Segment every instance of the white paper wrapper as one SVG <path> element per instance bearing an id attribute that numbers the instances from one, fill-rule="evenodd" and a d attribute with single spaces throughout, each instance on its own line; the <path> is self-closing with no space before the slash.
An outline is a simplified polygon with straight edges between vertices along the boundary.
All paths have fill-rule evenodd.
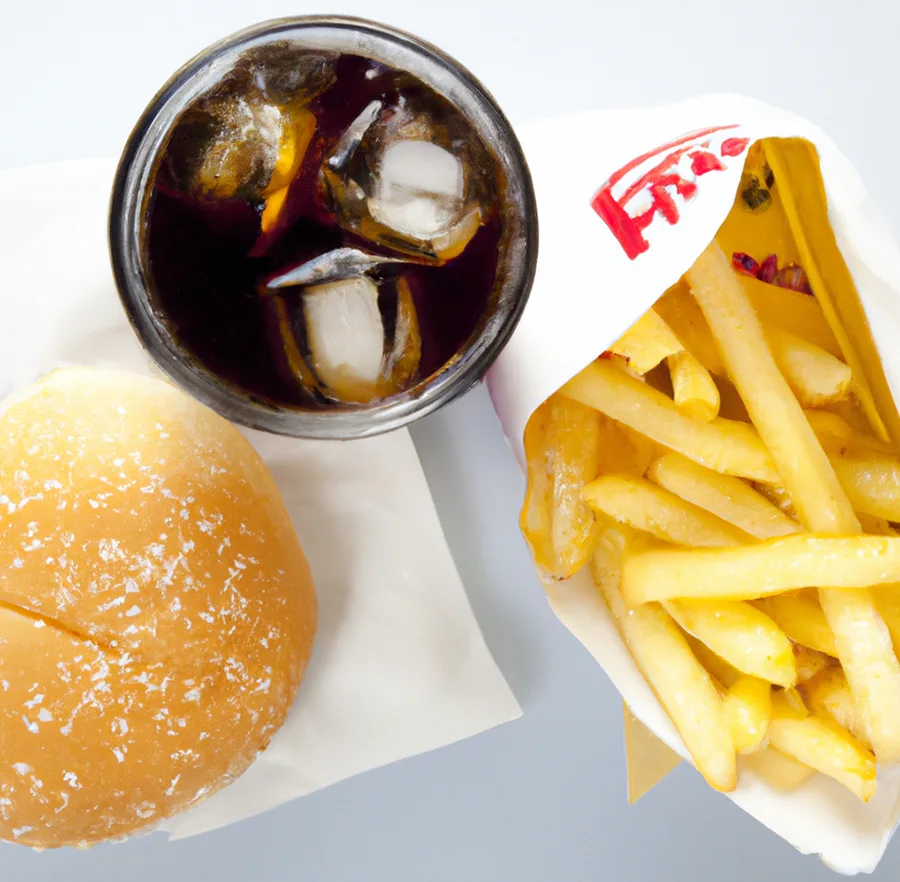
<path id="1" fill-rule="evenodd" d="M 900 397 L 900 252 L 851 164 L 818 128 L 797 117 L 749 99 L 735 96 L 714 96 L 654 109 L 588 113 L 540 121 L 518 130 L 534 179 L 540 223 L 540 251 L 536 279 L 526 311 L 513 337 L 487 377 L 492 399 L 514 452 L 524 469 L 523 430 L 536 407 L 621 335 L 689 268 L 713 237 L 732 206 L 750 143 L 764 137 L 802 137 L 818 148 L 833 230 L 864 304 L 893 394 Z M 900 818 L 900 771 L 881 768 L 877 796 L 865 806 L 837 783 L 820 776 L 790 795 L 777 794 L 745 772 L 731 799 L 803 853 L 818 853 L 829 866 L 846 873 L 870 872 L 878 862 Z M 553 611 L 604 668 L 636 716 L 683 758 L 690 759 L 674 728 L 634 664 L 587 572 L 564 583 L 545 582 Z M 642 178 L 678 149 L 691 146 L 675 168 L 689 187 L 681 194 L 670 181 L 666 186 L 674 224 L 657 212 L 647 227 L 639 230 L 633 221 L 651 207 L 651 194 Z M 690 167 L 697 152 L 713 154 L 715 170 Z M 608 225 L 592 204 L 600 191 L 612 224 Z M 618 180 L 617 171 L 631 166 Z"/>
<path id="2" fill-rule="evenodd" d="M 406 430 L 385 436 L 354 442 L 310 442 L 246 432 L 272 470 L 311 564 L 320 602 L 320 624 L 313 659 L 287 724 L 247 773 L 226 790 L 163 826 L 177 839 L 212 830 L 265 811 L 350 776 L 463 739 L 520 716 L 521 711 L 485 645 L 446 544 L 414 446 Z M 106 245 L 107 206 L 114 167 L 110 161 L 47 166 L 0 174 L 0 395 L 5 396 L 55 367 L 74 364 L 112 366 L 146 373 L 154 370 L 131 332 L 113 286 Z"/>

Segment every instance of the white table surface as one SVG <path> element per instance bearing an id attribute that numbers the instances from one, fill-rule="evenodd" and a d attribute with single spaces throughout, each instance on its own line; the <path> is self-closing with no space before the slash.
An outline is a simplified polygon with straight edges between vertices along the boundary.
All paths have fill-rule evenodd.
<path id="1" fill-rule="evenodd" d="M 516 526 L 522 483 L 482 388 L 413 429 L 445 530 L 487 641 L 526 712 L 522 720 L 464 743 L 344 782 L 272 814 L 207 837 L 171 845 L 157 836 L 83 853 L 38 853 L 0 846 L 0 878 L 84 882 L 212 879 L 218 882 L 497 882 L 709 880 L 826 879 L 832 875 L 814 858 L 803 858 L 682 767 L 633 808 L 625 804 L 620 700 L 600 670 L 546 607 Z M 554 0 L 548 4 L 532 0 L 347 0 L 342 4 L 278 0 L 4 0 L 0 42 L 0 76 L 5 100 L 0 125 L 0 167 L 118 154 L 130 127 L 154 92 L 183 61 L 212 41 L 256 20 L 323 11 L 381 19 L 433 41 L 465 63 L 488 85 L 515 124 L 556 111 L 665 102 L 711 91 L 741 91 L 804 115 L 823 126 L 854 162 L 900 236 L 898 5 L 891 0 L 759 0 L 755 4 L 730 0 Z M 895 880 L 900 873 L 900 842 L 889 850 L 874 879 Z"/>

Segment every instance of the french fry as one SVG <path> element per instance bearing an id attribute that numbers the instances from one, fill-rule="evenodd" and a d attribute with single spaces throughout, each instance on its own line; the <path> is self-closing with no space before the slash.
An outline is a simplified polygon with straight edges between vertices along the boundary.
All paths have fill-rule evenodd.
<path id="1" fill-rule="evenodd" d="M 742 677 L 728 689 L 723 700 L 723 706 L 735 746 L 739 754 L 749 754 L 758 751 L 765 745 L 768 728 L 772 713 L 771 692 L 770 684 L 754 677 Z"/>
<path id="2" fill-rule="evenodd" d="M 610 347 L 610 351 L 626 359 L 630 368 L 641 375 L 645 374 L 669 357 L 684 350 L 684 345 L 659 315 L 652 309 L 646 313 Z"/>
<path id="3" fill-rule="evenodd" d="M 619 587 L 622 557 L 626 546 L 626 535 L 612 526 L 601 532 L 592 564 L 594 578 L 634 659 L 680 734 L 698 769 L 716 790 L 731 791 L 736 785 L 736 760 L 734 746 L 724 713 L 722 701 L 710 676 L 693 654 L 677 626 L 658 604 L 647 605 L 637 610 L 629 610 L 622 599 Z"/>
<path id="4" fill-rule="evenodd" d="M 553 435 L 552 457 L 553 487 L 553 520 L 551 534 L 551 542 L 557 565 L 554 575 L 560 578 L 568 578 L 580 569 L 591 557 L 595 540 L 596 527 L 593 513 L 583 501 L 581 494 L 585 483 L 596 477 L 600 465 L 602 424 L 595 411 L 562 396 L 554 396 L 550 401 L 550 423 Z"/>
<path id="5" fill-rule="evenodd" d="M 837 649 L 833 634 L 819 605 L 814 599 L 798 595 L 778 595 L 759 600 L 754 604 L 772 619 L 792 641 L 831 657 L 837 657 Z"/>
<path id="6" fill-rule="evenodd" d="M 668 601 L 663 606 L 682 629 L 694 637 L 740 672 L 782 686 L 793 686 L 797 677 L 791 642 L 772 620 L 750 604 L 737 602 Z"/>
<path id="7" fill-rule="evenodd" d="M 900 585 L 893 584 L 872 589 L 872 593 L 877 607 L 889 631 L 894 649 L 896 654 L 900 655 Z"/>
<path id="8" fill-rule="evenodd" d="M 821 407 L 845 399 L 849 393 L 852 376 L 850 367 L 824 350 L 782 329 L 766 324 L 763 328 L 766 339 L 776 363 L 801 404 L 809 408 Z"/>
<path id="9" fill-rule="evenodd" d="M 609 420 L 610 424 L 620 430 L 625 439 L 625 443 L 618 453 L 604 459 L 603 470 L 609 472 L 618 471 L 638 476 L 643 476 L 650 464 L 660 453 L 660 448 L 654 441 L 622 424 Z"/>
<path id="10" fill-rule="evenodd" d="M 871 744 L 845 676 L 840 667 L 835 665 L 827 668 L 800 686 L 800 691 L 810 712 L 823 718 L 832 720 L 845 729 L 864 746 L 871 750 Z"/>
<path id="11" fill-rule="evenodd" d="M 804 523 L 822 532 L 831 531 L 858 532 L 858 523 L 822 448 L 797 401 L 777 367 L 752 307 L 743 292 L 739 278 L 718 246 L 712 243 L 686 274 L 692 290 L 707 320 L 732 380 L 742 397 L 753 422 L 779 468 L 783 480 Z"/>
<path id="12" fill-rule="evenodd" d="M 562 394 L 593 408 L 645 435 L 660 445 L 675 450 L 713 470 L 770 483 L 778 483 L 780 479 L 768 453 L 755 431 L 746 424 L 717 418 L 708 423 L 700 423 L 679 412 L 673 401 L 663 394 L 621 371 L 608 360 L 601 359 L 592 363 L 562 388 Z"/>
<path id="13" fill-rule="evenodd" d="M 732 686 L 744 675 L 722 658 L 714 653 L 711 649 L 695 637 L 689 633 L 685 632 L 685 637 L 694 655 L 721 688 L 723 692 Z"/>
<path id="14" fill-rule="evenodd" d="M 853 432 L 863 437 L 871 437 L 881 444 L 886 443 L 872 437 L 872 427 L 867 417 L 860 407 L 855 397 L 851 396 L 850 398 L 831 405 L 829 409 L 836 413 L 850 425 Z M 893 453 L 893 449 L 885 452 Z"/>
<path id="15" fill-rule="evenodd" d="M 738 280 L 761 322 L 778 327 L 839 358 L 843 357 L 841 349 L 820 305 L 815 298 L 803 293 L 772 285 L 750 277 L 741 275 Z"/>
<path id="16" fill-rule="evenodd" d="M 553 487 L 550 439 L 548 432 L 550 409 L 549 403 L 545 402 L 533 413 L 526 426 L 524 434 L 524 447 L 527 466 L 527 486 L 520 521 L 520 528 L 532 552 L 536 566 L 548 572 L 556 570 L 551 540 Z"/>
<path id="17" fill-rule="evenodd" d="M 752 485 L 755 490 L 779 509 L 784 514 L 794 521 L 799 523 L 799 518 L 789 493 L 783 486 L 773 484 L 769 485 L 759 482 L 753 482 Z"/>
<path id="18" fill-rule="evenodd" d="M 654 311 L 662 317 L 687 351 L 691 352 L 711 373 L 724 376 L 726 372 L 720 355 L 702 312 L 690 292 L 688 285 L 682 280 L 666 292 L 654 305 Z"/>
<path id="19" fill-rule="evenodd" d="M 696 507 L 648 480 L 627 475 L 603 475 L 583 488 L 583 499 L 596 511 L 602 512 L 615 520 L 651 534 L 665 541 L 689 546 L 716 547 L 737 545 L 748 540 L 746 534 L 704 510 Z"/>
<path id="20" fill-rule="evenodd" d="M 803 294 L 740 276 L 738 281 L 750 295 L 750 300 L 760 320 L 779 367 L 806 406 L 815 407 L 826 401 L 835 403 L 845 400 L 849 388 L 852 370 L 841 361 L 841 351 L 815 299 Z M 721 375 L 727 372 L 702 311 L 685 286 L 667 291 L 654 307 L 686 349 L 694 354 L 710 372 Z"/>
<path id="21" fill-rule="evenodd" d="M 535 412 L 526 428 L 524 439 L 529 478 L 521 520 L 521 528 L 532 549 L 536 563 L 558 579 L 569 578 L 587 562 L 593 550 L 595 534 L 595 519 L 593 513 L 580 497 L 584 484 L 596 476 L 602 452 L 604 426 L 602 417 L 594 410 L 562 396 L 554 396 Z"/>
<path id="22" fill-rule="evenodd" d="M 822 533 L 843 534 L 859 533 L 861 527 L 826 455 L 770 353 L 754 311 L 726 257 L 714 242 L 688 272 L 688 280 L 713 334 L 731 378 L 743 398 L 752 420 L 771 453 L 805 527 Z M 900 664 L 893 652 L 889 633 L 868 591 L 855 593 L 822 587 L 819 592 L 821 605 L 836 640 L 839 657 L 879 757 L 885 761 L 900 759 Z M 804 585 L 841 586 L 830 571 Z M 864 585 L 898 580 L 882 573 Z M 791 543 L 796 536 L 774 541 Z M 884 543 L 891 539 L 874 537 Z"/>
<path id="23" fill-rule="evenodd" d="M 740 479 L 712 471 L 676 453 L 668 453 L 653 462 L 647 472 L 648 478 L 686 501 L 707 511 L 752 536 L 763 539 L 799 532 L 800 526 Z"/>
<path id="24" fill-rule="evenodd" d="M 750 771 L 771 788 L 781 792 L 789 792 L 794 791 L 816 774 L 815 770 L 770 746 L 758 752 L 740 758 L 740 770 L 746 769 Z"/>
<path id="25" fill-rule="evenodd" d="M 839 454 L 845 451 L 851 442 L 852 430 L 843 418 L 836 414 L 825 410 L 805 410 L 807 420 L 826 452 L 830 454 Z"/>
<path id="26" fill-rule="evenodd" d="M 788 689 L 774 689 L 771 698 L 773 716 L 794 719 L 804 719 L 810 715 L 801 694 L 795 687 Z"/>
<path id="27" fill-rule="evenodd" d="M 728 600 L 751 600 L 801 588 L 829 583 L 836 588 L 857 590 L 846 594 L 871 599 L 865 589 L 870 586 L 900 581 L 900 538 L 862 535 L 842 537 L 814 534 L 798 534 L 734 548 L 700 549 L 652 549 L 630 556 L 623 566 L 623 593 L 630 606 L 646 602 L 688 598 Z M 840 655 L 841 644 L 838 638 L 837 647 Z"/>
<path id="28" fill-rule="evenodd" d="M 841 456 L 832 457 L 832 464 L 842 486 L 854 508 L 866 514 L 892 521 L 900 521 L 900 460 L 876 454 L 862 454 L 849 452 Z"/>
<path id="29" fill-rule="evenodd" d="M 833 778 L 846 787 L 864 802 L 868 802 L 877 791 L 875 756 L 863 745 L 836 724 L 813 716 L 802 719 L 793 719 L 777 715 L 773 703 L 773 716 L 768 728 L 769 743 L 774 748 L 816 770 Z"/>
<path id="30" fill-rule="evenodd" d="M 897 448 L 890 442 L 883 441 L 871 435 L 866 431 L 855 431 L 851 425 L 851 436 L 847 445 L 848 449 L 857 454 L 876 454 L 891 458 L 895 458 L 898 452 Z M 864 416 L 860 414 L 860 418 L 864 420 Z"/>
<path id="31" fill-rule="evenodd" d="M 834 660 L 827 655 L 796 643 L 793 648 L 798 687 L 826 668 L 835 664 Z"/>
<path id="32" fill-rule="evenodd" d="M 667 360 L 673 389 L 673 399 L 677 408 L 683 413 L 692 418 L 707 423 L 718 415 L 720 400 L 718 388 L 707 370 L 690 352 L 682 351 L 669 356 Z"/>

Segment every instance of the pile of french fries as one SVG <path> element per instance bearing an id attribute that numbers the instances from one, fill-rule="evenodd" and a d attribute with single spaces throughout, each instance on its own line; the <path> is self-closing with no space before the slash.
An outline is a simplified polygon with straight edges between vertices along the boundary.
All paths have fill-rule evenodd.
<path id="1" fill-rule="evenodd" d="M 770 285 L 737 272 L 731 255 L 715 240 L 685 275 L 624 336 L 542 405 L 530 419 L 524 436 L 529 479 L 521 525 L 539 567 L 561 581 L 588 567 L 635 661 L 675 725 L 700 772 L 716 790 L 732 791 L 745 768 L 779 789 L 795 789 L 817 772 L 834 778 L 866 802 L 876 792 L 876 763 L 900 760 L 900 578 L 900 462 L 884 433 L 875 430 L 859 405 L 856 378 L 815 295 Z"/>

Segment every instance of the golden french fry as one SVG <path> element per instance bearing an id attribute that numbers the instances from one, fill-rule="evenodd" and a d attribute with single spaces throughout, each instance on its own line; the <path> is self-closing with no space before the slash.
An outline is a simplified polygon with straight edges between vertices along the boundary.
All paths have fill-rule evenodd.
<path id="1" fill-rule="evenodd" d="M 769 485 L 759 482 L 751 482 L 754 489 L 779 509 L 784 514 L 795 522 L 799 522 L 799 518 L 789 493 L 783 486 L 773 484 Z"/>
<path id="2" fill-rule="evenodd" d="M 879 758 L 886 762 L 893 761 L 900 756 L 900 698 L 892 702 L 898 665 L 890 633 L 876 606 L 870 591 L 843 591 L 839 589 L 820 590 L 819 595 L 823 610 L 835 636 L 839 659 L 851 688 L 865 726 Z"/>
<path id="3" fill-rule="evenodd" d="M 672 355 L 667 358 L 673 390 L 673 399 L 678 409 L 693 419 L 708 422 L 718 415 L 720 400 L 718 388 L 707 370 L 690 352 L 684 351 Z"/>
<path id="4" fill-rule="evenodd" d="M 594 514 L 581 498 L 584 484 L 596 477 L 600 467 L 602 423 L 595 411 L 563 396 L 554 396 L 550 401 L 549 431 L 551 436 L 553 487 L 553 505 L 551 543 L 556 561 L 554 575 L 558 578 L 568 578 L 580 569 L 591 557 L 595 540 L 596 528 Z"/>
<path id="5" fill-rule="evenodd" d="M 662 607 L 653 603 L 636 610 L 629 610 L 622 599 L 619 587 L 622 557 L 626 546 L 626 534 L 612 527 L 601 531 L 592 564 L 594 578 L 634 659 L 680 734 L 698 769 L 716 790 L 731 791 L 736 785 L 736 764 L 735 751 L 720 697 L 710 676 L 693 654 L 681 632 Z"/>
<path id="6" fill-rule="evenodd" d="M 891 442 L 883 441 L 871 435 L 866 431 L 857 431 L 851 427 L 851 436 L 847 445 L 848 449 L 857 454 L 875 454 L 891 458 L 896 458 L 898 451 Z M 865 419 L 863 415 L 860 414 L 860 419 Z"/>
<path id="7" fill-rule="evenodd" d="M 554 396 L 537 409 L 526 427 L 524 441 L 529 477 L 520 525 L 537 564 L 556 578 L 565 579 L 576 573 L 592 554 L 595 534 L 595 520 L 592 510 L 580 499 L 584 484 L 597 475 L 603 447 L 604 420 L 596 411 L 561 396 Z"/>
<path id="8" fill-rule="evenodd" d="M 771 696 L 772 708 L 772 715 L 793 719 L 803 719 L 810 715 L 801 694 L 795 687 L 788 689 L 774 689 Z"/>
<path id="9" fill-rule="evenodd" d="M 845 451 L 851 442 L 852 430 L 843 418 L 836 414 L 825 410 L 805 410 L 807 420 L 826 452 L 830 454 L 839 454 Z"/>
<path id="10" fill-rule="evenodd" d="M 834 659 L 825 654 L 796 643 L 793 648 L 795 664 L 797 671 L 797 680 L 798 686 L 810 679 L 826 668 L 835 664 Z"/>
<path id="11" fill-rule="evenodd" d="M 823 718 L 830 719 L 845 729 L 864 746 L 871 750 L 871 744 L 845 675 L 839 666 L 833 664 L 800 686 L 800 691 L 810 712 Z"/>
<path id="12" fill-rule="evenodd" d="M 757 600 L 755 605 L 772 619 L 792 641 L 831 657 L 837 657 L 837 649 L 833 634 L 826 620 L 824 613 L 816 600 L 802 595 L 778 595 Z"/>
<path id="13" fill-rule="evenodd" d="M 852 373 L 850 368 L 840 360 L 840 350 L 814 297 L 769 285 L 741 276 L 737 282 L 753 293 L 751 304 L 761 300 L 765 306 L 764 313 L 758 313 L 766 339 L 778 366 L 804 406 L 815 407 L 843 401 L 849 392 Z M 709 372 L 722 375 L 727 371 L 702 311 L 687 289 L 678 288 L 677 293 L 667 292 L 654 307 L 689 352 L 693 353 Z M 787 327 L 777 316 L 782 313 L 790 318 L 793 305 L 806 317 L 817 316 L 811 320 L 809 333 L 805 333 L 802 326 Z M 779 310 L 770 302 L 774 298 L 784 298 L 784 309 Z M 822 345 L 822 337 L 830 341 L 831 348 Z"/>
<path id="14" fill-rule="evenodd" d="M 853 432 L 858 434 L 863 437 L 872 437 L 872 427 L 867 417 L 860 407 L 858 402 L 852 395 L 851 398 L 833 404 L 828 408 L 840 416 L 850 425 Z"/>
<path id="15" fill-rule="evenodd" d="M 602 512 L 615 520 L 651 534 L 665 541 L 685 545 L 709 547 L 721 547 L 741 544 L 749 538 L 741 531 L 704 510 L 692 505 L 665 489 L 645 479 L 626 475 L 601 475 L 598 479 L 585 486 L 582 494 L 585 501 L 596 511 Z"/>
<path id="16" fill-rule="evenodd" d="M 641 376 L 651 370 L 670 356 L 680 352 L 685 348 L 683 344 L 659 315 L 652 309 L 646 313 L 617 341 L 610 347 L 610 351 L 626 359 L 630 368 Z"/>
<path id="17" fill-rule="evenodd" d="M 777 365 L 801 404 L 809 408 L 821 407 L 845 399 L 849 393 L 852 376 L 851 368 L 836 357 L 793 334 L 771 325 L 763 325 L 764 335 Z"/>
<path id="18" fill-rule="evenodd" d="M 739 280 L 745 295 L 749 300 L 760 321 L 787 331 L 837 358 L 843 358 L 841 349 L 820 305 L 815 298 L 803 293 L 779 287 L 742 275 Z"/>
<path id="19" fill-rule="evenodd" d="M 714 653 L 711 649 L 695 637 L 689 633 L 685 632 L 685 637 L 695 656 L 709 673 L 724 692 L 737 682 L 744 675 L 722 658 Z"/>
<path id="20" fill-rule="evenodd" d="M 900 536 L 889 537 L 860 535 L 843 537 L 814 534 L 797 534 L 733 548 L 699 549 L 652 549 L 630 556 L 623 566 L 623 592 L 629 604 L 685 598 L 731 600 L 751 600 L 791 590 L 829 583 L 836 588 L 857 590 L 845 594 L 871 599 L 865 589 L 870 586 L 900 581 Z M 837 639 L 839 655 L 842 646 Z M 826 619 L 832 624 L 826 609 Z"/>
<path id="21" fill-rule="evenodd" d="M 822 448 L 797 401 L 777 367 L 753 309 L 743 292 L 738 276 L 721 250 L 713 242 L 686 275 L 694 294 L 704 313 L 732 380 L 742 397 L 753 422 L 778 466 L 783 480 L 804 523 L 823 531 L 858 532 L 858 523 Z"/>
<path id="22" fill-rule="evenodd" d="M 748 769 L 770 787 L 781 792 L 790 792 L 796 789 L 816 774 L 815 770 L 795 759 L 781 752 L 770 746 L 760 751 L 740 758 L 740 770 Z"/>
<path id="23" fill-rule="evenodd" d="M 662 317 L 687 351 L 691 352 L 712 374 L 725 375 L 725 369 L 702 312 L 694 299 L 686 282 L 682 280 L 666 292 L 654 305 L 654 311 Z"/>
<path id="24" fill-rule="evenodd" d="M 803 293 L 765 283 L 747 276 L 740 276 L 739 281 L 760 321 L 787 331 L 837 358 L 842 358 L 841 349 L 816 299 Z M 703 342 L 697 338 L 707 330 L 702 312 L 697 310 L 687 284 L 680 283 L 668 290 L 654 307 L 688 348 L 710 368 L 704 357 Z M 694 330 L 700 325 L 700 333 Z"/>
<path id="25" fill-rule="evenodd" d="M 778 483 L 780 479 L 768 453 L 755 431 L 746 424 L 717 418 L 708 423 L 700 423 L 679 412 L 673 401 L 665 395 L 621 371 L 607 359 L 598 359 L 562 387 L 562 394 L 600 411 L 650 438 L 659 444 L 682 453 L 686 456 L 716 471 L 743 476 L 764 482 Z"/>
<path id="26" fill-rule="evenodd" d="M 732 476 L 719 474 L 676 453 L 668 453 L 653 462 L 647 472 L 648 478 L 686 501 L 707 511 L 754 537 L 762 539 L 791 534 L 800 530 L 799 525 L 740 479 Z"/>
<path id="27" fill-rule="evenodd" d="M 768 729 L 769 742 L 772 747 L 837 780 L 865 803 L 877 792 L 875 756 L 863 745 L 835 723 L 810 716 L 804 719 L 794 719 L 778 715 L 773 700 L 773 716 Z"/>
<path id="28" fill-rule="evenodd" d="M 723 705 L 736 750 L 741 754 L 749 754 L 758 751 L 765 745 L 768 727 L 772 715 L 771 688 L 770 684 L 757 678 L 745 676 L 741 678 L 727 690 L 723 700 Z"/>
<path id="29" fill-rule="evenodd" d="M 685 632 L 690 634 L 739 671 L 781 686 L 793 686 L 797 677 L 792 648 L 789 640 L 770 618 L 750 604 L 738 602 L 696 601 L 669 601 L 663 604 L 666 610 Z"/>
<path id="30" fill-rule="evenodd" d="M 872 589 L 872 594 L 876 605 L 889 631 L 894 649 L 896 654 L 900 655 L 900 585 L 893 584 L 882 586 Z"/>
<path id="31" fill-rule="evenodd" d="M 527 487 L 520 519 L 520 528 L 531 549 L 536 565 L 547 572 L 553 572 L 555 565 L 551 540 L 553 483 L 551 467 L 550 440 L 548 436 L 548 425 L 550 417 L 550 406 L 546 401 L 533 413 L 526 426 L 524 434 L 524 447 L 527 466 Z"/>
<path id="32" fill-rule="evenodd" d="M 614 465 L 607 467 L 604 462 L 603 470 L 608 472 L 617 471 L 638 476 L 643 476 L 650 464 L 660 453 L 660 448 L 654 441 L 622 424 L 609 420 L 610 425 L 617 427 L 622 433 L 626 440 L 627 454 L 623 449 Z"/>
<path id="33" fill-rule="evenodd" d="M 892 521 L 900 521 L 900 461 L 894 458 L 876 454 L 848 452 L 843 455 L 832 457 L 832 464 L 843 488 L 854 508 L 866 514 Z"/>
<path id="34" fill-rule="evenodd" d="M 714 242 L 686 274 L 719 348 L 731 378 L 742 397 L 753 422 L 769 450 L 805 527 L 822 533 L 841 534 L 860 533 L 861 527 L 830 462 L 770 353 L 756 315 L 727 258 Z M 893 652 L 889 633 L 868 591 L 851 592 L 822 587 L 819 600 L 834 636 L 841 662 L 879 757 L 887 762 L 900 758 L 900 664 Z M 842 586 L 831 571 L 803 585 Z M 865 584 L 880 584 L 897 578 L 880 574 Z M 774 541 L 791 542 L 796 537 Z"/>

